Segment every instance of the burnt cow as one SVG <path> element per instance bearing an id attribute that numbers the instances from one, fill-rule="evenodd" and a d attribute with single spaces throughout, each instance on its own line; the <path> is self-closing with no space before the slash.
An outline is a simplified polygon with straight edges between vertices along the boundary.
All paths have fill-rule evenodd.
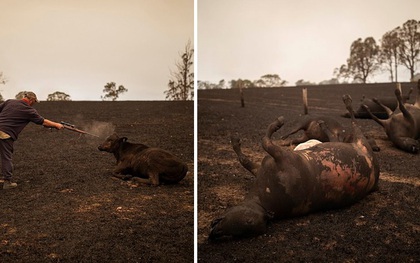
<path id="1" fill-rule="evenodd" d="M 113 153 L 117 161 L 117 166 L 114 171 L 114 176 L 123 179 L 132 179 L 142 183 L 151 184 L 156 186 L 162 183 L 165 184 L 173 184 L 178 182 L 184 178 L 188 170 L 187 165 L 182 162 L 172 154 L 162 149 L 149 147 L 143 144 L 133 143 L 127 142 L 127 137 L 120 137 L 115 133 L 107 138 L 98 148 L 101 151 Z"/>
<path id="2" fill-rule="evenodd" d="M 417 153 L 420 147 L 418 139 L 420 138 L 420 79 L 418 85 L 418 93 L 414 105 L 408 104 L 404 104 L 399 85 L 395 90 L 395 94 L 399 105 L 398 110 L 393 111 L 381 103 L 377 100 L 374 101 L 387 113 L 387 119 L 382 120 L 375 116 L 367 105 L 364 105 L 364 107 L 373 120 L 383 126 L 388 137 L 398 148 L 411 153 Z"/>
<path id="3" fill-rule="evenodd" d="M 333 118 L 328 117 L 324 116 L 318 116 L 304 115 L 290 131 L 281 136 L 281 141 L 277 143 L 282 146 L 286 146 L 298 144 L 305 142 L 312 139 L 317 140 L 323 142 L 349 142 L 353 141 L 353 136 L 351 132 L 347 129 L 339 122 Z M 374 151 L 380 151 L 380 149 L 377 145 L 374 139 L 368 139 L 371 146 Z M 300 137 L 294 138 L 289 138 L 289 136 L 298 132 L 302 130 L 303 132 Z M 320 124 L 321 122 L 324 124 L 329 132 L 329 134 L 326 134 L 325 129 L 321 128 Z"/>
<path id="4" fill-rule="evenodd" d="M 215 239 L 227 236 L 239 237 L 252 236 L 263 234 L 266 230 L 268 220 L 272 218 L 281 218 L 297 216 L 321 210 L 343 207 L 355 203 L 377 188 L 379 177 L 379 167 L 378 162 L 369 144 L 352 116 L 352 127 L 353 139 L 351 143 L 335 142 L 322 143 L 301 151 L 294 151 L 274 144 L 271 138 L 273 134 L 283 126 L 285 120 L 281 117 L 271 124 L 270 124 L 261 144 L 268 154 L 263 160 L 261 164 L 254 163 L 241 152 L 239 139 L 232 140 L 233 147 L 242 165 L 257 177 L 255 184 L 249 194 L 241 204 L 231 208 L 220 218 L 214 220 L 211 225 L 210 239 Z M 343 99 L 349 112 L 352 112 L 350 96 L 346 95 Z M 321 129 L 327 130 L 325 123 L 320 122 Z"/>
<path id="5" fill-rule="evenodd" d="M 335 136 L 335 140 L 342 141 L 346 140 L 349 134 L 343 126 L 339 122 L 332 118 L 328 117 L 314 116 L 308 115 L 304 115 L 291 130 L 287 133 L 282 135 L 279 144 L 282 146 L 286 146 L 298 144 L 306 141 L 310 139 L 314 139 L 323 142 L 328 142 L 330 139 L 321 128 L 319 125 L 320 121 L 324 122 L 327 127 Z M 294 138 L 289 138 L 289 136 L 298 132 L 302 130 L 303 132 L 300 137 Z"/>
<path id="6" fill-rule="evenodd" d="M 368 113 L 364 105 L 368 107 L 373 115 L 381 119 L 385 119 L 389 117 L 385 109 L 378 104 L 383 104 L 393 112 L 398 106 L 398 101 L 394 98 L 391 97 L 387 98 L 373 98 L 371 99 L 363 97 L 361 100 L 360 106 L 355 112 L 355 118 L 371 118 L 371 114 Z M 404 103 L 409 100 L 411 94 L 413 90 L 412 87 L 405 96 L 401 96 Z M 350 114 L 347 112 L 341 116 L 349 118 Z"/>

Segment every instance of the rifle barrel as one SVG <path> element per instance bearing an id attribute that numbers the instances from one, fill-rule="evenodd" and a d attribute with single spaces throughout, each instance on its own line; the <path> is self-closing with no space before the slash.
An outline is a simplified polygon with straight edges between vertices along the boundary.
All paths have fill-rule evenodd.
<path id="1" fill-rule="evenodd" d="M 99 138 L 99 136 L 94 134 L 89 133 L 85 131 L 75 128 L 75 126 L 65 122 L 61 122 L 62 125 L 63 123 L 64 128 L 69 130 L 83 134 L 85 134 L 97 137 Z"/>

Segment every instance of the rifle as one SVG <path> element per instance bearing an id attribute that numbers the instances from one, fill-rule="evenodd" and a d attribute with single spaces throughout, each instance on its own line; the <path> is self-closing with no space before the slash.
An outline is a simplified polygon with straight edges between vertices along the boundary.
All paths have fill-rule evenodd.
<path id="1" fill-rule="evenodd" d="M 98 135 L 92 134 L 82 130 L 76 128 L 75 125 L 62 121 L 60 122 L 64 127 L 65 129 L 80 133 L 81 134 L 85 134 L 97 137 L 99 137 Z"/>

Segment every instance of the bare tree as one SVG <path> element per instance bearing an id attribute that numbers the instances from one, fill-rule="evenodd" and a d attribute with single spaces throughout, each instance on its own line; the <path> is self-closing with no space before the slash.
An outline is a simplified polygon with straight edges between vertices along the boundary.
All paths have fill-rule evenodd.
<path id="1" fill-rule="evenodd" d="M 413 20 L 409 20 L 403 24 L 402 28 L 397 28 L 399 31 L 399 37 L 401 40 L 401 44 L 399 47 L 399 58 L 402 64 L 405 65 L 410 72 L 410 80 L 414 78 L 415 71 L 417 65 L 420 60 L 420 21 Z"/>
<path id="2" fill-rule="evenodd" d="M 398 64 L 400 64 L 399 59 L 399 46 L 403 43 L 399 37 L 399 29 L 395 27 L 395 29 L 384 34 L 381 40 L 381 46 L 380 51 L 381 49 L 380 57 L 381 63 L 385 65 L 390 74 L 390 78 L 391 82 L 394 82 L 394 73 L 395 75 L 395 82 L 398 82 Z"/>
<path id="3" fill-rule="evenodd" d="M 379 47 L 373 37 L 367 37 L 364 41 L 360 38 L 353 42 L 351 46 L 350 52 L 350 56 L 347 60 L 347 64 L 342 66 L 338 69 L 336 69 L 336 73 L 338 77 L 343 77 L 345 78 L 352 77 L 354 82 L 359 82 L 366 83 L 368 78 L 372 75 L 378 70 L 380 66 Z"/>
<path id="4" fill-rule="evenodd" d="M 240 88 L 251 88 L 255 87 L 253 82 L 251 80 L 245 79 L 240 79 L 236 80 L 232 80 L 230 81 L 232 90 L 233 89 Z"/>
<path id="5" fill-rule="evenodd" d="M 315 85 L 317 84 L 309 81 L 305 81 L 304 79 L 301 79 L 299 80 L 294 84 L 297 86 L 306 86 Z"/>
<path id="6" fill-rule="evenodd" d="M 5 84 L 7 81 L 3 73 L 4 72 L 0 72 L 0 84 Z"/>
<path id="7" fill-rule="evenodd" d="M 47 100 L 48 101 L 71 101 L 70 95 L 67 94 L 63 92 L 62 92 L 57 91 L 53 93 L 48 95 Z"/>
<path id="8" fill-rule="evenodd" d="M 267 74 L 262 76 L 261 76 L 259 80 L 254 81 L 254 85 L 257 87 L 279 87 L 284 86 L 288 83 L 287 82 L 286 80 L 282 80 L 278 74 Z"/>
<path id="9" fill-rule="evenodd" d="M 117 100 L 120 94 L 129 91 L 122 85 L 121 85 L 117 87 L 115 82 L 110 82 L 105 85 L 103 91 L 106 94 L 103 96 L 101 96 L 102 100 L 110 99 L 113 101 Z"/>
<path id="10" fill-rule="evenodd" d="M 172 77 L 168 83 L 168 89 L 164 92 L 166 95 L 166 99 L 173 100 L 189 100 L 194 98 L 194 74 L 193 69 L 190 68 L 193 66 L 193 58 L 194 50 L 190 41 L 188 41 L 182 54 L 180 54 L 181 60 L 175 63 L 176 68 L 177 72 L 171 72 Z"/>

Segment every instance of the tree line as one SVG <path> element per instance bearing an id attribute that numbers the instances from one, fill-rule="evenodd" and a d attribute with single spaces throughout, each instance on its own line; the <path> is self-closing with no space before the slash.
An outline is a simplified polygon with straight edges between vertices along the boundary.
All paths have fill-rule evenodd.
<path id="1" fill-rule="evenodd" d="M 378 72 L 388 72 L 390 81 L 393 82 L 398 82 L 398 67 L 402 66 L 409 70 L 410 74 L 410 80 L 414 82 L 416 68 L 420 60 L 420 21 L 416 20 L 408 20 L 404 24 L 389 31 L 384 34 L 378 44 L 373 37 L 368 37 L 363 40 L 360 38 L 354 41 L 350 48 L 350 56 L 345 64 L 335 70 L 336 77 L 343 79 L 353 79 L 354 82 L 359 82 L 366 83 L 369 77 Z"/>
<path id="2" fill-rule="evenodd" d="M 420 77 L 420 73 L 415 73 L 420 60 L 420 21 L 412 19 L 384 34 L 378 43 L 373 37 L 368 37 L 363 40 L 359 38 L 352 43 L 350 47 L 350 54 L 345 64 L 333 70 L 333 79 L 321 81 L 319 85 L 346 83 L 366 83 L 370 77 L 379 72 L 388 72 L 390 81 L 393 82 L 398 82 L 398 68 L 402 66 L 409 70 L 410 74 L 410 81 L 416 81 Z M 212 83 L 208 81 L 198 81 L 198 89 L 240 88 L 259 87 L 278 87 L 285 86 L 288 82 L 282 79 L 276 74 L 265 74 L 260 79 L 252 81 L 247 79 L 230 80 L 232 81 L 221 80 L 217 83 Z M 309 85 L 318 85 L 315 83 L 301 79 L 295 83 L 296 86 Z"/>
<path id="3" fill-rule="evenodd" d="M 106 94 L 103 96 L 101 96 L 102 100 L 108 100 L 108 99 L 113 101 L 117 100 L 120 94 L 128 91 L 123 85 L 119 85 L 118 88 L 115 82 L 108 82 L 104 87 L 103 92 Z M 55 92 L 48 95 L 46 101 L 71 101 L 71 97 L 70 95 L 60 91 Z M 19 91 L 15 96 L 16 99 L 22 99 L 27 91 Z M 0 84 L 5 84 L 7 81 L 2 72 L 0 72 Z M 4 97 L 0 94 L 0 101 L 4 101 Z"/>
<path id="4" fill-rule="evenodd" d="M 194 97 L 194 83 L 193 58 L 194 50 L 190 41 L 188 41 L 183 52 L 180 55 L 181 59 L 175 62 L 176 71 L 171 71 L 171 76 L 168 83 L 168 89 L 163 93 L 166 95 L 166 99 L 171 100 L 192 100 Z M 101 96 L 101 100 L 110 100 L 114 101 L 118 99 L 119 95 L 128 91 L 123 85 L 117 86 L 115 82 L 109 82 L 104 87 L 103 92 L 105 95 Z M 71 96 L 61 91 L 57 91 L 47 96 L 47 101 L 71 101 Z M 0 84 L 5 84 L 7 81 L 2 72 L 0 72 Z M 14 97 L 18 98 L 22 98 L 26 91 L 21 91 Z M 0 101 L 4 100 L 0 93 Z"/>

